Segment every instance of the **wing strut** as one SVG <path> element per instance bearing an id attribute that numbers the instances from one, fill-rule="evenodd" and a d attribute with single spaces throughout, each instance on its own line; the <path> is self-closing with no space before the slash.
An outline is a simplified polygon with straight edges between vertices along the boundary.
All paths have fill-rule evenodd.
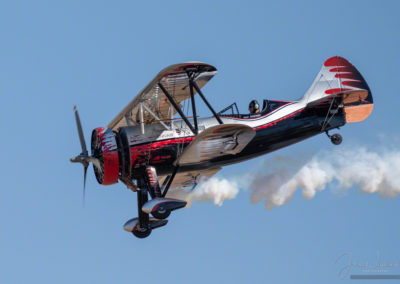
<path id="1" fill-rule="evenodd" d="M 197 84 L 192 80 L 189 81 L 189 82 L 196 90 L 200 96 L 203 100 L 204 102 L 213 114 L 216 119 L 219 123 L 219 124 L 223 124 L 222 120 L 209 103 L 204 96 Z"/>
<path id="2" fill-rule="evenodd" d="M 194 88 L 207 106 L 215 117 L 219 124 L 223 124 L 222 120 L 212 107 L 203 94 L 193 78 L 194 73 L 188 73 L 190 93 L 192 107 L 193 115 L 193 119 L 194 125 L 192 125 L 183 112 L 169 93 L 162 84 L 163 83 L 158 82 L 158 85 L 170 102 L 175 109 L 193 133 L 194 135 L 198 135 L 198 128 L 197 115 L 195 101 L 194 92 L 193 88 Z"/>
<path id="3" fill-rule="evenodd" d="M 193 87 L 193 76 L 189 75 L 188 74 L 189 79 L 190 91 L 192 107 L 193 114 L 194 126 L 196 132 L 195 133 L 196 136 L 198 133 L 198 129 L 197 116 L 195 102 Z"/>
<path id="4" fill-rule="evenodd" d="M 175 177 L 177 172 L 178 172 L 179 166 L 180 165 L 176 165 L 173 170 L 172 175 L 167 177 L 168 181 L 168 182 L 163 192 L 162 193 L 162 197 L 165 197 Z"/>
<path id="5" fill-rule="evenodd" d="M 168 99 L 171 103 L 175 109 L 180 115 L 192 132 L 193 132 L 196 136 L 197 132 L 193 126 L 186 117 L 182 111 L 176 103 L 172 97 L 160 82 L 158 85 Z"/>

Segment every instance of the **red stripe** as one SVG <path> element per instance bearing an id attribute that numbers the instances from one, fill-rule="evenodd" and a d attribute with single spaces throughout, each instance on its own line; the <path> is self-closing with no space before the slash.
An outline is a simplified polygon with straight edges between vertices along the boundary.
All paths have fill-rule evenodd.
<path id="1" fill-rule="evenodd" d="M 329 89 L 324 92 L 327 94 L 333 94 L 338 93 L 349 90 L 353 90 L 352 89 L 346 88 L 332 88 L 334 89 Z"/>
<path id="2" fill-rule="evenodd" d="M 155 142 L 150 142 L 146 144 L 137 145 L 137 146 L 134 145 L 130 146 L 131 165 L 140 165 L 145 163 L 149 158 L 152 164 L 160 163 L 171 158 L 171 155 L 161 156 L 151 156 L 154 151 L 167 147 L 174 144 L 183 144 L 190 143 L 195 137 L 194 136 L 190 137 L 176 138 Z"/>

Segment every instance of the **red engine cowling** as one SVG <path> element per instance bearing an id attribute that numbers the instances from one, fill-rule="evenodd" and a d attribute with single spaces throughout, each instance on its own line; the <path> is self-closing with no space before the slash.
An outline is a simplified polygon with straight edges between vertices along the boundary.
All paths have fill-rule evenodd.
<path id="1" fill-rule="evenodd" d="M 100 162 L 100 165 L 93 165 L 94 170 L 96 178 L 99 183 L 103 185 L 110 185 L 118 182 L 119 172 L 119 164 L 118 147 L 115 136 L 114 132 L 109 128 L 100 127 L 93 130 L 91 140 L 91 146 L 92 156 L 98 158 Z"/>

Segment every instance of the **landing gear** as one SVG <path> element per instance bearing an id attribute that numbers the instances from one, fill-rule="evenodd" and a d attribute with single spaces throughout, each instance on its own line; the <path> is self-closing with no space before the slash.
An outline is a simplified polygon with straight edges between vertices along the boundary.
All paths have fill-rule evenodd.
<path id="1" fill-rule="evenodd" d="M 341 144 L 343 139 L 341 135 L 337 133 L 333 134 L 334 135 L 329 135 L 328 130 L 326 133 L 329 138 L 330 138 L 331 142 L 335 145 L 339 145 Z"/>
<path id="2" fill-rule="evenodd" d="M 325 119 L 322 123 L 322 127 L 321 132 L 325 130 L 326 134 L 334 145 L 339 145 L 341 144 L 343 139 L 341 135 L 337 133 L 330 136 L 328 132 L 330 127 L 330 121 L 338 114 L 340 115 L 344 106 L 342 101 L 338 101 L 338 98 L 333 98 L 331 102 L 327 113 Z"/>
<path id="3" fill-rule="evenodd" d="M 162 195 L 155 168 L 151 167 L 141 168 L 142 172 L 137 180 L 137 193 L 138 217 L 127 221 L 124 226 L 124 230 L 130 232 L 135 236 L 139 238 L 145 238 L 149 236 L 153 229 L 166 225 L 169 220 L 165 220 L 170 214 L 174 210 L 185 207 L 187 203 L 181 200 L 166 198 Z M 150 213 L 155 218 L 149 217 Z M 150 194 L 151 200 L 148 200 Z M 172 183 L 172 176 L 170 180 Z M 167 186 L 166 190 L 168 190 Z"/>
<path id="4" fill-rule="evenodd" d="M 146 227 L 141 227 L 140 223 L 139 218 L 135 218 L 128 220 L 124 225 L 124 227 L 123 227 L 125 231 L 130 232 L 135 236 L 139 238 L 144 238 L 148 237 L 151 233 L 153 229 L 158 228 L 167 224 L 168 220 L 160 220 L 153 218 L 149 218 L 149 222 L 147 223 Z"/>
<path id="5" fill-rule="evenodd" d="M 337 134 L 334 134 L 330 137 L 331 141 L 334 145 L 338 145 L 341 144 L 343 139 L 341 135 L 336 133 Z"/>

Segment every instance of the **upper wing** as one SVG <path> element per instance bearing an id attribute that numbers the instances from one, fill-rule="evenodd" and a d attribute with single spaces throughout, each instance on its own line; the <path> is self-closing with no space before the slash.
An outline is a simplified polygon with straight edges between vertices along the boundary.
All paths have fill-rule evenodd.
<path id="1" fill-rule="evenodd" d="M 175 163 L 178 165 L 187 165 L 205 162 L 218 157 L 230 154 L 236 154 L 242 151 L 247 144 L 253 139 L 256 133 L 254 129 L 244 124 L 223 124 L 208 128 L 202 132 L 187 146 L 183 152 L 177 159 Z"/>
<path id="2" fill-rule="evenodd" d="M 188 62 L 179 64 L 172 65 L 164 69 L 113 119 L 113 121 L 107 126 L 114 130 L 124 126 L 136 125 L 140 123 L 140 111 L 142 108 L 143 114 L 143 123 L 148 124 L 158 120 L 170 120 L 176 112 L 172 105 L 157 84 L 161 83 L 163 86 L 173 98 L 176 103 L 181 107 L 180 103 L 190 97 L 189 78 L 189 73 L 200 89 L 217 73 L 217 69 L 213 66 L 199 62 Z M 197 92 L 194 88 L 194 94 Z"/>

